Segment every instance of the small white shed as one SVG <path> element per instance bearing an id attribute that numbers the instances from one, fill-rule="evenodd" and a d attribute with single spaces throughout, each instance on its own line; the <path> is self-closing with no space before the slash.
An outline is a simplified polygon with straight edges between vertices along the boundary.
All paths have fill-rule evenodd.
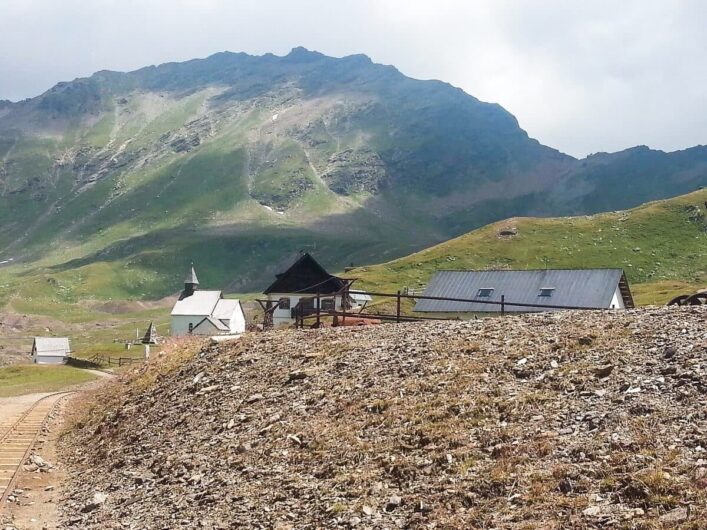
<path id="1" fill-rule="evenodd" d="M 31 354 L 34 364 L 66 364 L 71 353 L 69 339 L 65 337 L 35 337 L 34 340 Z"/>

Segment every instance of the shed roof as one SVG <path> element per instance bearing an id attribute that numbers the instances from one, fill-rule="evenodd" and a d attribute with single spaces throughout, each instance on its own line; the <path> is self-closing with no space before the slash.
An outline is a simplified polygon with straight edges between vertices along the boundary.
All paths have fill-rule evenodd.
<path id="1" fill-rule="evenodd" d="M 231 330 L 229 327 L 219 320 L 211 316 L 207 316 L 193 327 L 193 330 L 210 325 L 214 328 L 219 331 L 227 332 Z"/>
<path id="2" fill-rule="evenodd" d="M 340 291 L 345 285 L 343 280 L 330 274 L 309 254 L 305 253 L 291 266 L 284 272 L 276 275 L 276 279 L 264 292 L 264 294 L 279 293 L 288 293 L 331 294 Z"/>
<path id="3" fill-rule="evenodd" d="M 241 308 L 240 301 L 236 299 L 225 299 L 221 298 L 217 303 L 213 311 L 212 316 L 217 319 L 222 320 L 230 320 L 235 313 L 242 310 Z"/>
<path id="4" fill-rule="evenodd" d="M 70 348 L 69 339 L 65 337 L 34 337 L 33 351 L 37 355 L 63 357 L 70 353 Z"/>
<path id="5" fill-rule="evenodd" d="M 206 316 L 211 315 L 218 302 L 222 297 L 222 291 L 196 291 L 191 295 L 183 298 L 177 301 L 171 313 L 172 316 Z"/>
<path id="6" fill-rule="evenodd" d="M 483 303 L 484 301 L 499 302 L 504 294 L 506 303 L 505 310 L 509 312 L 521 312 L 555 310 L 541 307 L 523 307 L 506 305 L 510 303 L 568 306 L 587 308 L 608 308 L 619 283 L 626 280 L 622 269 L 544 269 L 538 270 L 442 271 L 435 273 L 423 295 L 428 296 L 479 300 L 479 302 L 458 302 L 438 300 L 418 300 L 413 310 L 423 312 L 497 312 L 501 310 L 500 305 Z M 478 297 L 479 289 L 493 289 L 489 297 Z M 622 294 L 626 307 L 632 307 L 630 293 Z M 552 289 L 552 296 L 540 296 L 540 289 Z"/>
<path id="7" fill-rule="evenodd" d="M 364 291 L 353 290 L 349 290 L 349 295 L 352 300 L 359 302 L 365 302 L 373 300 L 371 296 Z"/>

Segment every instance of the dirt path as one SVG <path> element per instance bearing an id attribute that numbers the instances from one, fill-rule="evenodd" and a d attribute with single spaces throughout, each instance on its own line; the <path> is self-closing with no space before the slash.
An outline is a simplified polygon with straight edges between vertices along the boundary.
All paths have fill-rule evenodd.
<path id="1" fill-rule="evenodd" d="M 100 378 L 110 378 L 115 377 L 115 374 L 113 373 L 108 372 L 100 370 L 88 369 L 84 369 L 84 371 L 88 372 L 95 375 Z"/>

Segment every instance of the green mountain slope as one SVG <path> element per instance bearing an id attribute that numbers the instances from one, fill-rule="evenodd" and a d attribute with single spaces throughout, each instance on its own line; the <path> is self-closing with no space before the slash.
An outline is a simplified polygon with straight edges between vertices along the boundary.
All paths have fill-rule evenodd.
<path id="1" fill-rule="evenodd" d="M 630 210 L 589 216 L 560 218 L 514 218 L 495 223 L 417 253 L 380 265 L 362 267 L 346 272 L 350 276 L 359 278 L 357 286 L 372 290 L 381 289 L 389 291 L 407 287 L 419 289 L 425 286 L 435 271 L 444 269 L 457 270 L 496 268 L 527 269 L 538 268 L 623 267 L 639 303 L 664 303 L 676 292 L 689 292 L 707 286 L 707 188 L 677 198 L 649 203 Z"/>
<path id="2" fill-rule="evenodd" d="M 497 105 L 485 103 L 443 82 L 411 80 L 390 66 L 379 65 L 360 55 L 336 59 L 298 48 L 285 57 L 222 53 L 204 59 L 154 66 L 127 73 L 101 71 L 88 78 L 59 84 L 37 98 L 0 105 L 0 262 L 11 261 L 0 266 L 0 303 L 19 292 L 47 296 L 61 304 L 83 298 L 156 298 L 177 291 L 186 263 L 196 261 L 205 282 L 243 292 L 261 288 L 299 249 L 311 250 L 332 268 L 396 258 L 510 215 L 576 214 L 623 207 L 692 190 L 707 183 L 707 147 L 696 147 L 676 154 L 640 149 L 578 161 L 528 137 L 512 115 Z"/>

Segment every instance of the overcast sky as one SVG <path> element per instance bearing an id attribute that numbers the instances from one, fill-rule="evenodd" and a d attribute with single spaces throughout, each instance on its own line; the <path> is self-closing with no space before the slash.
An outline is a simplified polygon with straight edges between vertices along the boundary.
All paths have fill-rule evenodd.
<path id="1" fill-rule="evenodd" d="M 410 77 L 442 79 L 483 100 L 497 102 L 513 113 L 532 137 L 577 157 L 600 151 L 614 151 L 640 144 L 666 150 L 675 150 L 707 142 L 707 0 L 574 0 L 424 0 L 0 0 L 0 99 L 16 100 L 36 96 L 57 82 L 88 75 L 100 69 L 129 70 L 152 64 L 203 57 L 222 50 L 284 54 L 299 45 L 335 56 L 364 52 L 377 62 L 391 64 Z"/>

